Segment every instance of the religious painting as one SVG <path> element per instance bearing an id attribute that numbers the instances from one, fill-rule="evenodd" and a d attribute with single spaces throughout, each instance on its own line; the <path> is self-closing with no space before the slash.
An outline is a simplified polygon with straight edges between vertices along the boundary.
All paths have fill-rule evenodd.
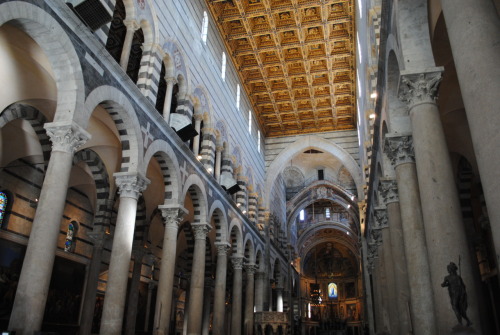
<path id="1" fill-rule="evenodd" d="M 334 299 L 338 298 L 338 288 L 336 283 L 331 282 L 331 283 L 328 284 L 328 296 L 330 299 Z"/>
<path id="2" fill-rule="evenodd" d="M 358 319 L 357 312 L 357 306 L 354 302 L 353 304 L 348 304 L 346 305 L 347 313 L 347 318 L 350 320 L 356 320 Z"/>

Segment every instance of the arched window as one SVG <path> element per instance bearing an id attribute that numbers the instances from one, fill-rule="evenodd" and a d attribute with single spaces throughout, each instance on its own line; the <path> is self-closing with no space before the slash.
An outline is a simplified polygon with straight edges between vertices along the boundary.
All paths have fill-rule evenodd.
<path id="1" fill-rule="evenodd" d="M 225 80 L 226 64 L 226 55 L 224 51 L 222 54 L 222 60 L 221 77 L 224 82 Z"/>
<path id="2" fill-rule="evenodd" d="M 299 214 L 299 219 L 300 221 L 304 221 L 305 219 L 305 211 L 306 210 L 302 209 Z"/>
<path id="3" fill-rule="evenodd" d="M 258 134 L 258 139 L 257 143 L 258 141 L 257 146 L 258 151 L 260 154 L 261 148 L 261 134 L 259 129 Z"/>
<path id="4" fill-rule="evenodd" d="M 204 11 L 202 25 L 201 34 L 201 38 L 204 44 L 206 44 L 207 40 L 208 28 L 208 16 L 206 11 Z"/>
<path id="5" fill-rule="evenodd" d="M 330 214 L 330 208 L 326 208 L 325 211 L 325 217 L 328 219 L 330 219 L 331 215 Z"/>
<path id="6" fill-rule="evenodd" d="M 73 252 L 75 248 L 76 238 L 76 234 L 78 227 L 78 225 L 76 221 L 72 220 L 68 225 L 68 229 L 67 230 L 65 243 L 64 250 L 66 252 Z"/>
<path id="7" fill-rule="evenodd" d="M 6 193 L 4 192 L 0 192 L 0 227 L 2 227 L 3 223 L 6 213 L 8 202 L 8 197 Z"/>
<path id="8" fill-rule="evenodd" d="M 252 129 L 252 117 L 251 110 L 249 110 L 248 113 L 248 130 L 251 135 Z"/>
<path id="9" fill-rule="evenodd" d="M 237 84 L 237 89 L 236 102 L 236 106 L 239 111 L 240 103 L 240 86 L 241 85 Z"/>

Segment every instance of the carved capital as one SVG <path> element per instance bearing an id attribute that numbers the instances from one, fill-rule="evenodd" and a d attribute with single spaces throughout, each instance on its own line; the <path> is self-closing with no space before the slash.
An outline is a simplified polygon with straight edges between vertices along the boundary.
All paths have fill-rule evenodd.
<path id="1" fill-rule="evenodd" d="M 231 262 L 233 266 L 233 269 L 237 270 L 241 270 L 243 268 L 243 264 L 244 258 L 241 256 L 232 256 L 231 258 Z"/>
<path id="2" fill-rule="evenodd" d="M 46 130 L 47 134 L 50 138 L 52 143 L 52 151 L 59 151 L 67 153 L 74 154 L 76 150 L 88 141 L 91 137 L 91 135 L 78 125 L 75 123 L 53 122 L 51 123 L 47 123 L 43 126 Z"/>
<path id="3" fill-rule="evenodd" d="M 175 77 L 166 77 L 164 78 L 168 87 L 168 85 L 174 86 L 175 85 L 177 81 Z"/>
<path id="4" fill-rule="evenodd" d="M 369 237 L 368 242 L 369 246 L 373 246 L 373 245 L 378 247 L 382 242 L 382 236 L 381 231 L 382 230 L 378 229 L 371 228 L 369 232 Z"/>
<path id="5" fill-rule="evenodd" d="M 115 179 L 116 183 L 119 188 L 119 193 L 121 197 L 128 197 L 138 199 L 142 191 L 144 191 L 151 181 L 139 173 L 125 173 L 119 172 L 114 174 Z"/>
<path id="6" fill-rule="evenodd" d="M 368 259 L 373 259 L 378 257 L 378 245 L 374 243 L 368 243 Z"/>
<path id="7" fill-rule="evenodd" d="M 407 103 L 409 108 L 410 109 L 416 105 L 423 103 L 435 103 L 439 84 L 442 79 L 442 75 L 440 71 L 432 72 L 416 74 L 403 74 L 400 79 L 399 94 L 399 99 Z"/>
<path id="8" fill-rule="evenodd" d="M 230 248 L 230 244 L 229 243 L 221 242 L 216 242 L 215 245 L 217 249 L 217 255 L 220 256 L 227 256 L 227 253 Z"/>
<path id="9" fill-rule="evenodd" d="M 381 180 L 381 187 L 379 191 L 380 195 L 383 200 L 384 203 L 387 204 L 395 202 L 399 202 L 398 190 L 396 181 L 391 179 Z"/>
<path id="10" fill-rule="evenodd" d="M 406 163 L 414 163 L 415 159 L 412 136 L 408 135 L 402 136 L 386 136 L 385 141 L 384 147 L 384 151 L 388 157 L 391 161 L 393 165 L 397 166 Z"/>
<path id="11" fill-rule="evenodd" d="M 136 20 L 132 19 L 125 19 L 124 21 L 123 19 L 123 23 L 126 27 L 128 32 L 129 31 L 134 32 L 141 28 L 140 27 L 139 23 Z"/>
<path id="12" fill-rule="evenodd" d="M 174 205 L 161 205 L 157 207 L 161 210 L 161 211 L 165 226 L 166 227 L 178 228 L 184 216 L 190 212 L 182 206 Z"/>
<path id="13" fill-rule="evenodd" d="M 252 263 L 248 263 L 244 265 L 244 268 L 247 274 L 247 276 L 253 276 L 258 268 L 258 266 L 256 264 Z"/>
<path id="14" fill-rule="evenodd" d="M 217 145 L 216 147 L 216 151 L 219 153 L 223 152 L 224 148 L 225 147 L 221 145 Z"/>
<path id="15" fill-rule="evenodd" d="M 373 228 L 374 229 L 381 229 L 389 227 L 388 223 L 388 219 L 387 210 L 385 207 L 376 207 L 374 211 L 375 218 L 374 222 L 375 224 Z"/>
<path id="16" fill-rule="evenodd" d="M 207 235 L 210 230 L 210 225 L 209 225 L 205 223 L 198 223 L 196 224 L 192 224 L 192 228 L 194 233 L 195 240 L 205 240 Z"/>

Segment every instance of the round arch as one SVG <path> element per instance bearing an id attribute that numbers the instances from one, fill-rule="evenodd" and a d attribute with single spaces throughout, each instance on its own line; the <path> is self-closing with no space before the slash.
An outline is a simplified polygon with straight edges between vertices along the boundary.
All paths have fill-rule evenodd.
<path id="1" fill-rule="evenodd" d="M 22 1 L 14 1 L 0 4 L 0 26 L 6 23 L 12 24 L 15 27 L 28 34 L 42 49 L 49 60 L 55 76 L 55 80 L 58 92 L 56 113 L 53 121 L 74 121 L 78 124 L 82 124 L 81 120 L 76 112 L 82 110 L 84 102 L 85 88 L 81 66 L 78 55 L 70 39 L 64 30 L 55 19 L 46 12 L 35 5 Z"/>
<path id="2" fill-rule="evenodd" d="M 364 197 L 362 175 L 360 168 L 352 156 L 339 146 L 329 141 L 314 135 L 308 135 L 291 144 L 282 151 L 274 160 L 268 169 L 269 173 L 266 178 L 265 198 L 267 207 L 269 207 L 271 201 L 270 196 L 272 188 L 276 179 L 286 165 L 286 163 L 299 153 L 312 148 L 328 152 L 341 161 L 351 175 L 355 183 L 360 201 Z"/>

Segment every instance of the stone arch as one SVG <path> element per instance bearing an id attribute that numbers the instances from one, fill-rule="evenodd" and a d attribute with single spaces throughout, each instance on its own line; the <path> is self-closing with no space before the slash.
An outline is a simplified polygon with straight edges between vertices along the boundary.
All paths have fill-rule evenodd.
<path id="1" fill-rule="evenodd" d="M 230 228 L 230 239 L 229 241 L 231 245 L 232 255 L 243 255 L 243 237 L 240 226 L 240 222 L 238 220 L 234 219 L 231 221 Z"/>
<path id="2" fill-rule="evenodd" d="M 387 111 L 385 115 L 390 132 L 407 132 L 411 131 L 407 108 L 406 104 L 399 99 L 398 92 L 400 77 L 400 60 L 396 50 L 391 49 L 388 54 L 387 63 L 387 72 L 386 76 L 387 84 Z M 401 120 L 407 118 L 407 122 L 401 122 Z"/>
<path id="3" fill-rule="evenodd" d="M 44 115 L 38 110 L 32 106 L 22 103 L 15 103 L 6 108 L 0 115 L 0 130 L 8 123 L 16 119 L 22 119 L 29 122 L 39 140 L 43 154 L 44 164 L 48 164 L 50 157 L 52 147 L 51 142 L 46 132 L 43 127 L 47 121 Z"/>
<path id="4" fill-rule="evenodd" d="M 181 180 L 179 169 L 178 170 L 179 165 L 176 154 L 168 143 L 163 140 L 155 140 L 147 149 L 143 162 L 144 164 L 140 170 L 145 174 L 147 169 L 147 165 L 154 156 L 158 163 L 160 165 L 165 187 L 165 198 L 164 196 L 165 203 L 180 203 L 181 195 L 180 179 Z"/>
<path id="5" fill-rule="evenodd" d="M 109 216 L 109 208 L 107 203 L 110 196 L 110 183 L 108 174 L 104 163 L 96 152 L 88 148 L 79 151 L 74 155 L 73 162 L 74 166 L 80 162 L 84 162 L 88 167 L 94 179 L 96 190 L 96 203 L 94 215 L 94 228 L 99 226 L 103 227 L 105 225 L 109 224 L 108 220 Z"/>
<path id="6" fill-rule="evenodd" d="M 185 61 L 186 57 L 183 51 L 175 41 L 171 40 L 167 40 L 163 45 L 163 50 L 165 54 L 164 62 L 168 60 L 169 64 L 165 63 L 165 68 L 171 70 L 172 77 L 175 77 L 179 86 L 179 93 L 184 95 L 191 91 L 187 65 Z"/>
<path id="7" fill-rule="evenodd" d="M 223 204 L 219 199 L 213 202 L 209 211 L 209 218 L 214 218 L 214 223 L 216 231 L 216 235 L 215 242 L 220 243 L 227 242 L 228 226 L 227 222 L 227 218 Z"/>
<path id="8" fill-rule="evenodd" d="M 49 60 L 54 74 L 58 93 L 56 113 L 53 121 L 74 121 L 81 125 L 77 112 L 83 109 L 85 89 L 84 81 L 81 66 L 78 55 L 69 37 L 64 30 L 52 16 L 40 8 L 32 4 L 22 1 L 12 1 L 0 5 L 0 26 L 6 23 L 8 23 L 28 34 L 42 49 Z"/>
<path id="9" fill-rule="evenodd" d="M 132 105 L 126 96 L 120 91 L 114 87 L 110 86 L 102 86 L 93 90 L 87 97 L 84 108 L 84 116 L 82 121 L 85 126 L 88 125 L 89 119 L 95 108 L 100 104 L 105 108 L 115 123 L 120 137 L 120 141 L 122 145 L 122 153 L 121 172 L 135 171 L 143 164 L 140 160 L 143 155 L 144 147 L 142 142 L 140 124 L 136 114 Z"/>
<path id="10" fill-rule="evenodd" d="M 247 263 L 254 264 L 255 262 L 255 258 L 254 243 L 253 239 L 250 235 L 246 235 L 245 237 L 244 244 L 244 256 L 247 262 Z"/>
<path id="11" fill-rule="evenodd" d="M 193 224 L 197 224 L 206 223 L 207 217 L 207 199 L 206 192 L 205 188 L 201 179 L 198 175 L 193 174 L 189 176 L 184 184 L 184 186 L 182 194 L 186 196 L 189 192 L 193 205 L 194 212 L 193 215 Z"/>
<path id="12" fill-rule="evenodd" d="M 361 201 L 364 196 L 362 176 L 361 170 L 356 162 L 349 153 L 339 146 L 315 135 L 308 135 L 291 144 L 281 152 L 277 156 L 267 170 L 269 172 L 266 179 L 265 194 L 267 207 L 269 207 L 271 199 L 270 198 L 271 190 L 277 177 L 283 170 L 289 160 L 298 153 L 313 148 L 327 152 L 331 154 L 342 162 L 353 178 L 356 185 L 358 196 Z"/>

